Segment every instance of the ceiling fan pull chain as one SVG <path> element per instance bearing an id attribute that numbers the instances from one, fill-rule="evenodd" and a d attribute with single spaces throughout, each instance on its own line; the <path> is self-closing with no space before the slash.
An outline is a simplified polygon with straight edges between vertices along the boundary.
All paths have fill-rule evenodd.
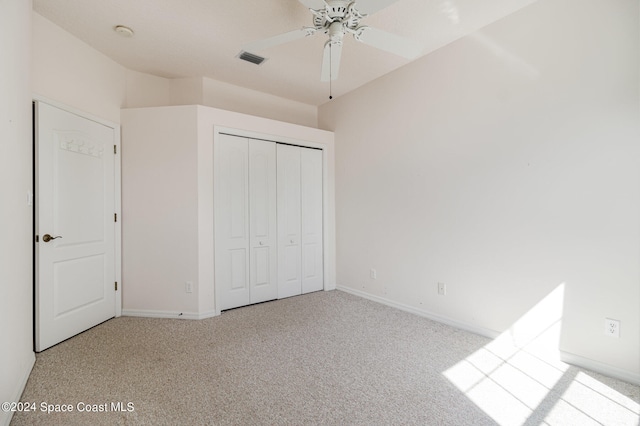
<path id="1" fill-rule="evenodd" d="M 330 90 L 330 94 L 329 99 L 332 100 L 332 54 L 332 44 L 330 41 L 329 48 L 330 52 L 329 57 L 329 76 Z"/>

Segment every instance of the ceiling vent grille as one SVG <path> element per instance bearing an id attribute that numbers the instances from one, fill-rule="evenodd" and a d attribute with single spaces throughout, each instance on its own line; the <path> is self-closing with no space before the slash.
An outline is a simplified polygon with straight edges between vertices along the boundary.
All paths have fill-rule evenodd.
<path id="1" fill-rule="evenodd" d="M 242 60 L 258 65 L 262 64 L 266 59 L 266 58 L 250 53 L 245 51 L 241 51 L 238 55 L 237 57 Z"/>

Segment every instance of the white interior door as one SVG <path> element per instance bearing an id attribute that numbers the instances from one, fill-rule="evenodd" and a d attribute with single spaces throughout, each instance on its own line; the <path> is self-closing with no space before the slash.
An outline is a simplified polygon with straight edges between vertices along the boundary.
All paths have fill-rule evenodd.
<path id="1" fill-rule="evenodd" d="M 276 144 L 272 142 L 250 139 L 249 144 L 249 213 L 250 251 L 249 255 L 250 263 L 250 303 L 257 303 L 277 298 L 277 238 L 276 231 L 277 227 L 276 214 Z"/>
<path id="2" fill-rule="evenodd" d="M 301 174 L 300 147 L 278 144 L 277 149 L 277 204 L 278 226 L 278 298 L 288 297 L 301 294 L 302 288 L 301 264 Z"/>
<path id="3" fill-rule="evenodd" d="M 301 160 L 301 212 L 302 232 L 301 236 L 302 294 L 323 289 L 323 216 L 322 151 L 317 149 L 301 148 L 300 156 Z"/>
<path id="4" fill-rule="evenodd" d="M 36 286 L 36 350 L 41 351 L 104 321 L 115 316 L 115 225 L 114 221 L 115 191 L 114 129 L 39 101 L 36 105 L 36 232 L 38 239 L 36 246 L 37 269 Z"/>
<path id="5" fill-rule="evenodd" d="M 229 135 L 221 134 L 216 143 L 215 155 L 219 156 L 217 163 L 218 169 L 215 181 L 214 201 L 215 205 L 215 284 L 218 310 L 223 310 L 245 305 L 251 303 L 250 292 L 249 243 L 249 172 L 248 165 L 249 161 L 248 152 L 249 147 L 247 139 Z"/>

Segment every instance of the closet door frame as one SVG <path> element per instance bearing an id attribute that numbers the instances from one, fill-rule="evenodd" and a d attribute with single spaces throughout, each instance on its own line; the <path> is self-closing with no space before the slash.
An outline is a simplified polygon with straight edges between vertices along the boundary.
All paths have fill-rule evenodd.
<path id="1" fill-rule="evenodd" d="M 293 138 L 223 126 L 214 126 L 213 151 L 213 175 L 214 183 L 213 187 L 215 192 L 217 179 L 219 178 L 220 165 L 219 160 L 220 156 L 218 142 L 222 135 L 228 135 L 252 139 L 263 140 L 283 144 L 298 146 L 306 148 L 314 148 L 322 151 L 322 187 L 323 245 L 323 290 L 327 291 L 335 288 L 329 286 L 327 281 L 330 276 L 330 265 L 328 260 L 330 256 L 329 236 L 332 231 L 329 227 L 329 213 L 328 209 L 329 205 L 328 160 L 328 147 L 324 144 Z M 215 297 L 216 315 L 220 315 L 221 309 L 220 301 L 215 290 Z M 213 260 L 215 272 L 215 255 Z M 215 215 L 215 205 L 214 207 L 214 217 Z M 214 236 L 214 246 L 215 244 L 215 234 Z M 217 288 L 214 282 L 214 288 Z"/>

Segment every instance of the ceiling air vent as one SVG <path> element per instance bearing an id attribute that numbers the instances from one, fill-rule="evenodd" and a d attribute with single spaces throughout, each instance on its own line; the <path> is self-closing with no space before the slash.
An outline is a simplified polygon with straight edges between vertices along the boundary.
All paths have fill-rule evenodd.
<path id="1" fill-rule="evenodd" d="M 266 58 L 250 53 L 245 51 L 241 51 L 238 55 L 237 57 L 242 60 L 258 65 L 262 64 L 266 59 Z"/>

